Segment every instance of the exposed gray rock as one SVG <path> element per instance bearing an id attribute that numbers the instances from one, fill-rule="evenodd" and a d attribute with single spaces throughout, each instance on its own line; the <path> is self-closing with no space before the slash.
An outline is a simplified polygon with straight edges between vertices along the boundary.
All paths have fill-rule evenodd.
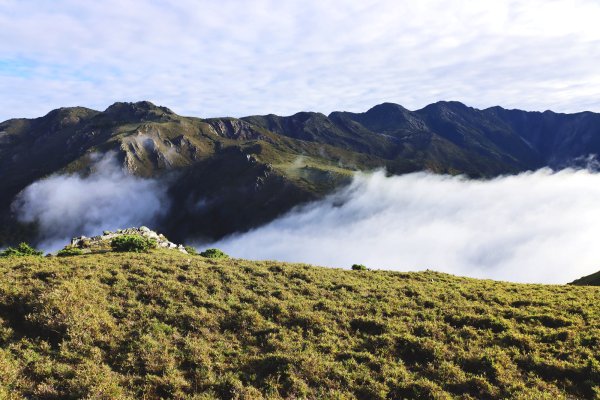
<path id="1" fill-rule="evenodd" d="M 134 228 L 120 229 L 114 232 L 110 231 L 104 231 L 102 235 L 91 237 L 82 236 L 73 238 L 71 241 L 71 246 L 80 248 L 84 250 L 92 248 L 99 248 L 106 247 L 114 238 L 125 235 L 139 235 L 150 239 L 154 239 L 157 243 L 157 247 L 160 248 L 174 249 L 186 254 L 188 254 L 183 245 L 171 242 L 163 235 L 149 229 L 148 227 L 143 226 L 139 228 Z"/>

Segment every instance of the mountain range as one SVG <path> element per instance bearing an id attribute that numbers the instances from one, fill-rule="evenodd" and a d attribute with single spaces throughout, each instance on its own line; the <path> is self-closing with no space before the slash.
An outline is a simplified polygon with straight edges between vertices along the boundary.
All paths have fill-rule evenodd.
<path id="1" fill-rule="evenodd" d="M 239 118 L 201 118 L 180 116 L 167 108 L 143 101 L 134 103 L 115 103 L 102 112 L 82 107 L 60 108 L 36 119 L 13 119 L 0 123 L 0 246 L 23 240 L 35 241 L 36 225 L 19 222 L 10 208 L 17 195 L 30 184 L 53 174 L 78 173 L 84 176 L 93 172 L 97 154 L 112 152 L 127 173 L 142 177 L 162 179 L 168 189 L 169 209 L 157 227 L 178 242 L 190 237 L 212 240 L 266 223 L 297 205 L 321 198 L 349 181 L 355 171 L 385 168 L 391 175 L 424 170 L 445 174 L 463 174 L 475 178 L 487 178 L 547 167 L 556 169 L 586 164 L 600 153 L 600 114 L 589 112 L 570 114 L 513 110 L 496 107 L 481 110 L 456 102 L 437 102 L 414 112 L 392 102 L 380 104 L 363 113 L 333 112 L 328 115 L 314 112 L 301 112 L 290 116 L 264 115 Z"/>

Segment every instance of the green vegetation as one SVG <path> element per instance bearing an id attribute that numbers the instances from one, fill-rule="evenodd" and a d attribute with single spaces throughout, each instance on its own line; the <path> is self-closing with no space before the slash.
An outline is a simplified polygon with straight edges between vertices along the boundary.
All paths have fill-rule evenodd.
<path id="1" fill-rule="evenodd" d="M 57 257 L 64 257 L 81 255 L 83 254 L 83 250 L 77 247 L 69 246 L 67 246 L 56 253 Z"/>
<path id="2" fill-rule="evenodd" d="M 210 248 L 198 254 L 200 255 L 200 256 L 213 259 L 228 259 L 229 257 L 228 255 L 219 249 L 214 248 Z"/>
<path id="3" fill-rule="evenodd" d="M 44 253 L 32 247 L 28 243 L 22 242 L 16 247 L 9 247 L 0 253 L 0 257 L 11 257 L 32 256 L 42 256 Z"/>
<path id="4" fill-rule="evenodd" d="M 197 249 L 191 246 L 186 246 L 188 245 L 184 246 L 184 247 L 188 254 L 193 255 L 198 255 Z"/>
<path id="5" fill-rule="evenodd" d="M 351 268 L 352 270 L 359 271 L 367 271 L 368 269 L 365 265 L 359 264 L 353 264 Z"/>
<path id="6" fill-rule="evenodd" d="M 109 253 L 60 258 L 0 258 L 0 398 L 33 398 L 156 399 L 160 398 L 229 399 L 291 398 L 328 399 L 488 399 L 492 398 L 535 399 L 592 398 L 600 396 L 600 288 L 565 285 L 528 285 L 462 278 L 434 272 L 398 273 L 374 270 L 367 274 L 295 264 L 195 257 L 172 251 L 153 251 L 149 254 Z"/>
<path id="7" fill-rule="evenodd" d="M 156 248 L 157 244 L 156 240 L 139 235 L 122 235 L 115 238 L 111 241 L 111 247 L 114 251 L 121 252 L 147 252 L 151 249 Z"/>
<path id="8" fill-rule="evenodd" d="M 600 286 L 600 271 L 597 272 L 592 274 L 578 279 L 572 282 L 571 283 L 571 284 L 576 285 L 585 285 Z"/>

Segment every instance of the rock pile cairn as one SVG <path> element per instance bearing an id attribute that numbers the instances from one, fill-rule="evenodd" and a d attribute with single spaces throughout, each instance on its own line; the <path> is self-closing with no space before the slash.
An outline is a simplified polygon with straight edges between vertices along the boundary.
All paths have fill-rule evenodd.
<path id="1" fill-rule="evenodd" d="M 157 243 L 157 248 L 174 249 L 186 254 L 188 254 L 183 245 L 170 242 L 163 234 L 159 234 L 144 226 L 137 228 L 120 229 L 116 231 L 104 231 L 102 235 L 90 237 L 82 236 L 73 238 L 70 246 L 80 248 L 85 252 L 91 252 L 94 250 L 110 247 L 110 243 L 114 238 L 125 235 L 139 235 L 150 239 L 154 239 Z"/>

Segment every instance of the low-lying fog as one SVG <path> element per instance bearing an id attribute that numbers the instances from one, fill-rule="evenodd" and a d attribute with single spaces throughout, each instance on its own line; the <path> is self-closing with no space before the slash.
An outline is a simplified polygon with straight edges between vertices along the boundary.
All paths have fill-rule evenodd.
<path id="1" fill-rule="evenodd" d="M 250 232 L 229 237 L 216 243 L 204 244 L 200 247 L 218 247 L 235 257 L 254 259 L 270 259 L 348 268 L 356 262 L 372 268 L 404 271 L 430 269 L 461 275 L 521 282 L 565 283 L 600 269 L 600 175 L 586 170 L 565 170 L 555 173 L 547 169 L 534 172 L 483 181 L 421 173 L 388 178 L 383 172 L 357 175 L 352 184 L 325 199 L 294 210 L 281 218 Z M 152 226 L 168 209 L 166 185 L 154 180 L 140 179 L 123 173 L 109 155 L 97 161 L 94 173 L 85 178 L 76 175 L 56 176 L 34 183 L 23 192 L 13 206 L 22 221 L 38 221 L 43 238 L 42 247 L 46 250 L 58 250 L 73 236 L 100 234 L 102 230 L 144 225 Z"/>
<path id="2" fill-rule="evenodd" d="M 42 242 L 38 246 L 47 251 L 59 250 L 75 236 L 91 236 L 101 234 L 103 230 L 114 230 L 128 227 L 146 225 L 152 226 L 151 222 L 164 215 L 168 208 L 167 187 L 156 180 L 139 178 L 125 173 L 118 164 L 113 153 L 108 153 L 102 157 L 96 154 L 97 159 L 93 166 L 93 171 L 87 178 L 76 175 L 54 175 L 31 184 L 20 194 L 12 206 L 22 222 L 38 222 Z"/>
<path id="3" fill-rule="evenodd" d="M 464 178 L 418 173 L 388 178 L 381 172 L 357 175 L 352 185 L 323 200 L 298 209 L 258 229 L 211 244 L 236 257 L 292 261 L 347 268 L 354 263 L 362 263 L 371 268 L 407 271 L 431 269 L 465 276 L 534 283 L 565 283 L 600 269 L 600 175 L 586 170 L 564 170 L 553 174 L 549 169 L 485 181 L 475 181 Z"/>

